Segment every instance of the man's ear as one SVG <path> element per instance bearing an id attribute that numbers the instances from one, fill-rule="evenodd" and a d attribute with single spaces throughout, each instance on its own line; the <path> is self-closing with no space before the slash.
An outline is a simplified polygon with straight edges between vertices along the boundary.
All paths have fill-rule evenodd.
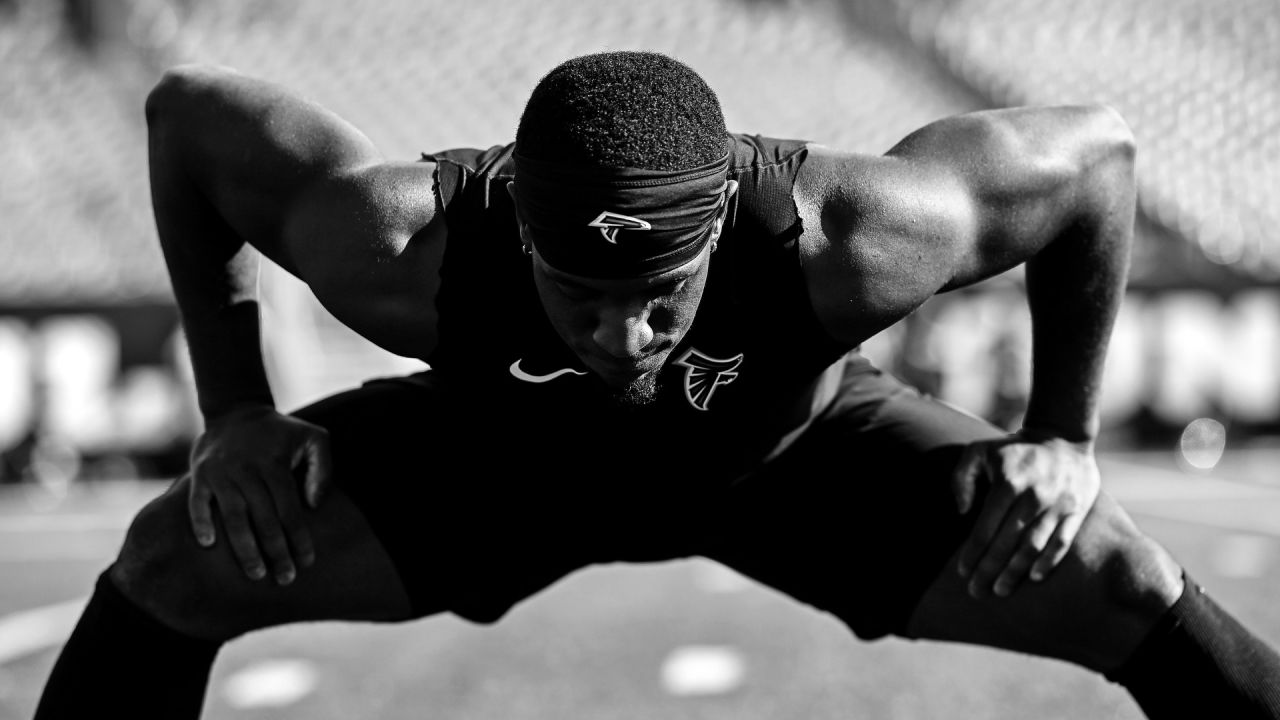
<path id="1" fill-rule="evenodd" d="M 507 192 L 512 201 L 518 221 L 523 225 L 520 208 L 518 200 L 517 192 L 514 181 L 508 181 L 505 186 Z"/>
<path id="2" fill-rule="evenodd" d="M 729 199 L 731 199 L 738 189 L 738 182 L 735 180 L 728 180 L 725 192 L 725 200 L 721 204 L 717 217 L 714 223 L 714 227 L 711 238 L 712 241 L 716 240 L 722 233 L 729 206 Z"/>
<path id="3" fill-rule="evenodd" d="M 519 234 L 523 243 L 528 243 L 527 234 L 527 224 L 523 221 L 518 201 L 516 188 L 513 181 L 508 181 L 505 186 L 507 192 L 513 203 Z"/>

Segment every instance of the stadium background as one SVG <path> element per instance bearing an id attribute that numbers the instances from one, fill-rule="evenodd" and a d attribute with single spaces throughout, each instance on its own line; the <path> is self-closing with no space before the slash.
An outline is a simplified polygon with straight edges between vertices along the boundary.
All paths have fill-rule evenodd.
<path id="1" fill-rule="evenodd" d="M 0 550 L 0 612 L 15 612 L 82 594 L 95 563 L 109 556 L 131 508 L 180 471 L 198 423 L 180 332 L 149 212 L 142 99 L 165 67 L 182 62 L 216 62 L 296 88 L 361 127 L 388 156 L 409 159 L 426 150 L 504 142 L 512 136 L 525 96 L 542 74 L 568 56 L 604 49 L 655 49 L 689 62 L 717 90 L 732 130 L 803 138 L 863 152 L 881 153 L 911 129 L 948 114 L 1007 105 L 1105 102 L 1119 109 L 1138 135 L 1140 203 L 1131 288 L 1113 342 L 1105 393 L 1103 448 L 1126 469 L 1116 486 L 1165 542 L 1224 578 L 1245 608 L 1264 607 L 1275 582 L 1275 496 L 1280 410 L 1280 0 L 863 0 L 624 0 L 519 2 L 422 0 L 0 0 L 0 491 L 0 544 L 69 543 L 73 562 Z M 381 718 L 445 702 L 450 717 L 504 716 L 502 702 L 524 702 L 528 716 L 816 717 L 854 706 L 879 717 L 928 717 L 964 702 L 991 718 L 986 691 L 1011 699 L 1010 718 L 1039 701 L 1043 717 L 1072 717 L 1058 678 L 1090 697 L 1092 717 L 1137 717 L 1113 689 L 1055 667 L 1024 676 L 1004 656 L 853 650 L 825 622 L 780 609 L 777 598 L 696 562 L 619 574 L 587 574 L 531 614 L 597 617 L 602 596 L 634 603 L 549 651 L 529 615 L 482 637 L 450 624 L 413 646 L 444 679 L 398 678 L 419 694 L 373 707 L 369 697 L 402 695 L 393 681 L 333 695 L 317 689 L 298 702 L 367 709 Z M 1017 271 L 974 288 L 938 298 L 867 346 L 882 364 L 913 383 L 1008 426 L 1015 426 L 1026 395 L 1028 328 Z M 748 684 L 695 706 L 659 707 L 634 694 L 623 639 L 609 645 L 617 672 L 588 663 L 527 696 L 491 678 L 494 668 L 537 679 L 545 655 L 583 659 L 590 628 L 644 643 L 696 625 L 738 629 L 766 647 Z M 419 364 L 381 352 L 336 323 L 296 281 L 269 267 L 262 277 L 269 371 L 281 405 L 287 409 L 370 376 L 413 369 Z M 0 717 L 20 717 L 52 655 L 46 646 L 0 665 Z M 360 665 L 400 649 L 397 636 L 330 628 L 316 634 L 364 648 L 336 661 Z M 238 706 L 214 691 L 210 710 L 223 716 L 319 717 L 315 708 Z M 961 657 L 961 679 L 926 691 L 911 683 L 916 667 L 953 668 Z M 740 588 L 705 607 L 690 589 L 722 586 Z M 599 687 L 603 677 L 619 683 L 586 698 L 559 687 L 577 681 Z M 285 632 L 266 641 L 298 646 L 317 641 Z M 509 653 L 500 644 L 505 633 L 525 640 Z M 1259 609 L 1259 621 L 1274 629 L 1280 621 Z"/>

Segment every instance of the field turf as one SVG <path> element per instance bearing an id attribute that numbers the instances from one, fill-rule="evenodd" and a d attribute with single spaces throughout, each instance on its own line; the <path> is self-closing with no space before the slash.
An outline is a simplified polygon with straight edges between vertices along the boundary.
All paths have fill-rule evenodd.
<path id="1" fill-rule="evenodd" d="M 603 566 L 580 571 L 524 603 L 493 627 L 479 627 L 446 615 L 400 626 L 325 623 L 276 629 L 241 638 L 223 650 L 206 701 L 206 718 L 411 718 L 564 720 L 625 718 L 771 720 L 782 718 L 907 720 L 932 718 L 1137 720 L 1142 717 L 1124 691 L 1068 664 L 978 648 L 891 640 L 862 644 L 833 619 L 703 559 L 658 564 Z M 1184 472 L 1164 454 L 1109 454 L 1103 461 L 1104 483 L 1147 531 L 1168 548 L 1220 601 L 1271 643 L 1280 641 L 1280 492 L 1275 455 L 1236 453 L 1210 474 Z M 164 487 L 158 482 L 77 487 L 61 502 L 25 487 L 0 487 L 0 720 L 28 719 L 56 652 L 97 572 L 111 559 L 133 510 Z"/>

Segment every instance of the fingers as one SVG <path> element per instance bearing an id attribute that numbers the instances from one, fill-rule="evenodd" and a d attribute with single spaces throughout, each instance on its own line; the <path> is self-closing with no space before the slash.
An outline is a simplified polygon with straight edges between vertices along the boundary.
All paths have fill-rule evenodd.
<path id="1" fill-rule="evenodd" d="M 987 537 L 987 542 L 970 566 L 972 572 L 969 576 L 968 591 L 971 596 L 977 598 L 983 597 L 993 591 L 996 580 L 1006 568 L 1022 541 L 1024 533 L 1035 519 L 1035 507 L 1023 497 L 1011 502 L 989 502 L 983 510 L 982 526 L 975 529 L 974 535 L 979 540 Z M 998 501 L 1012 496 L 1011 492 L 992 493 Z"/>
<path id="2" fill-rule="evenodd" d="M 1052 508 L 1043 508 L 1033 494 L 1024 494 L 1007 512 L 998 530 L 974 565 L 967 589 L 971 597 L 980 598 L 992 593 L 1000 597 L 1008 597 L 1028 579 L 1037 582 L 1043 580 L 1066 556 L 1083 522 L 1084 512 L 1063 514 Z"/>
<path id="3" fill-rule="evenodd" d="M 969 578 L 975 571 L 979 562 L 1005 520 L 1005 517 L 1016 498 L 1012 488 L 992 476 L 990 490 L 972 530 L 961 549 L 958 564 L 958 572 L 962 577 Z M 967 466 L 961 470 L 967 473 L 993 474 L 993 469 L 987 461 L 985 452 L 974 451 L 972 463 L 961 463 Z"/>
<path id="4" fill-rule="evenodd" d="M 193 532 L 199 544 L 204 547 L 211 547 L 216 542 L 216 530 L 213 517 L 212 506 L 213 494 L 205 483 L 198 483 L 193 480 L 189 482 L 188 503 L 188 510 Z"/>
<path id="5" fill-rule="evenodd" d="M 1021 533 L 1021 537 L 1014 540 L 1016 550 L 1001 571 L 992 588 L 995 595 L 1003 597 L 1010 595 L 1026 580 L 1033 564 L 1042 554 L 1050 539 L 1061 524 L 1057 515 L 1050 513 L 1044 513 L 1032 521 L 1029 527 Z M 1033 581 L 1041 579 L 1032 577 Z"/>
<path id="6" fill-rule="evenodd" d="M 1067 555 L 1086 517 L 1086 512 L 1074 512 L 1063 517 L 1046 541 L 1042 551 L 1032 567 L 1030 573 L 1031 580 L 1039 582 L 1044 579 L 1050 571 L 1059 565 Z"/>
<path id="7" fill-rule="evenodd" d="M 957 569 L 960 575 L 968 580 L 967 591 L 972 597 L 981 598 L 993 593 L 999 596 L 1007 596 L 1024 581 L 1031 566 L 1040 556 L 1058 523 L 1056 514 L 1048 513 L 1035 492 L 1028 492 L 1012 479 L 997 447 L 978 444 L 970 447 L 957 470 L 957 479 L 966 481 L 969 486 L 975 487 L 979 484 L 973 474 L 986 474 L 990 489 L 970 534 L 961 549 Z"/>
<path id="8" fill-rule="evenodd" d="M 247 503 L 247 512 L 256 536 L 257 546 L 278 584 L 287 585 L 295 579 L 297 571 L 286 536 L 280 515 L 280 510 L 268 489 L 273 483 L 261 477 L 253 477 L 251 482 L 242 483 L 241 489 Z"/>
<path id="9" fill-rule="evenodd" d="M 201 546 L 213 546 L 219 531 L 231 548 L 236 561 L 250 579 L 257 580 L 271 574 L 281 586 L 293 582 L 299 569 L 315 564 L 315 545 L 309 530 L 306 506 L 317 507 L 330 487 L 331 465 L 327 431 L 294 418 L 259 409 L 253 412 L 224 417 L 199 437 L 192 451 L 192 476 L 187 501 L 193 532 Z M 305 467 L 305 477 L 295 473 Z"/>
<path id="10" fill-rule="evenodd" d="M 236 558 L 247 576 L 253 580 L 259 580 L 266 576 L 266 566 L 260 553 L 249 515 L 249 503 L 236 487 L 223 483 L 217 494 L 218 506 L 229 543 Z"/>
<path id="11" fill-rule="evenodd" d="M 1098 493 L 1099 478 L 1091 450 L 1064 443 L 1003 442 L 999 443 L 976 443 L 967 448 L 954 474 L 957 501 L 962 510 L 973 502 L 974 487 L 986 486 L 988 491 L 969 536 L 958 552 L 958 573 L 967 580 L 967 593 L 978 599 L 990 594 L 1007 597 L 1028 579 L 1040 582 L 1066 557 Z"/>
<path id="12" fill-rule="evenodd" d="M 283 559 L 275 552 L 268 551 L 268 557 L 276 571 L 277 580 L 285 584 L 293 579 L 282 580 L 281 572 L 294 563 L 303 568 L 309 567 L 314 563 L 315 553 L 313 541 L 304 517 L 299 496 L 292 481 L 292 474 L 284 473 L 285 477 L 277 478 L 273 481 L 263 483 L 270 493 L 270 505 L 274 505 L 274 515 L 269 516 L 277 522 L 277 526 L 283 533 L 283 538 L 286 543 Z"/>
<path id="13" fill-rule="evenodd" d="M 298 564 L 308 566 L 314 562 L 314 546 L 302 516 L 299 502 L 290 480 L 277 478 L 272 482 L 252 469 L 242 468 L 234 478 L 212 471 L 202 472 L 202 482 L 193 484 L 189 500 L 193 521 L 198 540 L 203 529 L 213 527 L 210 497 L 214 499 L 224 528 L 225 537 L 245 575 L 252 580 L 264 579 L 270 571 L 278 584 L 287 585 L 296 578 Z M 268 488 L 282 487 L 279 502 Z"/>

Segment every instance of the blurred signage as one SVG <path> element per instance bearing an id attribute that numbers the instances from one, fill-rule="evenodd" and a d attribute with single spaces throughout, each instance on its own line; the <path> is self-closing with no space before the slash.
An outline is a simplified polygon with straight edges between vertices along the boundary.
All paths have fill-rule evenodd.
<path id="1" fill-rule="evenodd" d="M 7 458 L 0 470 L 10 481 L 38 466 L 38 458 L 73 458 L 74 462 L 59 460 L 59 465 L 74 465 L 78 473 L 82 459 L 97 458 L 112 462 L 182 450 L 198 427 L 185 352 L 176 333 L 149 358 L 133 358 L 122 364 L 121 328 L 94 314 L 51 315 L 34 322 L 0 316 L 0 450 Z"/>
<path id="2" fill-rule="evenodd" d="M 25 449 L 29 467 L 32 447 L 56 458 L 108 458 L 135 458 L 164 453 L 181 455 L 200 427 L 189 364 L 180 331 L 174 328 L 164 343 L 140 354 L 122 352 L 122 327 L 103 316 L 87 313 L 51 316 L 36 320 L 0 317 L 0 452 L 9 457 L 0 474 L 14 475 L 14 449 Z M 1102 402 L 1104 428 L 1153 421 L 1180 428 L 1199 418 L 1216 418 L 1238 426 L 1280 430 L 1280 291 L 1263 287 L 1223 300 L 1209 293 L 1187 292 L 1128 296 L 1119 316 L 1110 348 Z M 1024 297 L 1014 290 L 942 296 L 866 345 L 866 354 L 926 391 L 1007 427 L 1016 427 L 1028 393 L 1030 372 L 1030 324 Z M 336 325 L 291 324 L 323 337 L 296 338 L 283 331 L 291 325 L 267 312 L 268 324 L 285 336 L 269 348 L 292 368 L 307 366 L 298 358 L 315 355 L 316 342 L 333 347 L 350 332 Z M 399 365 L 378 366 L 367 354 L 331 353 L 344 374 L 339 380 L 325 376 L 293 395 L 314 396 L 352 382 L 355 376 L 408 370 Z"/>
<path id="3" fill-rule="evenodd" d="M 1157 294 L 1131 294 L 1122 307 L 1110 345 L 1101 408 L 1104 426 L 1117 427 L 1141 418 L 1179 427 L 1199 417 L 1212 416 L 1244 426 L 1265 428 L 1280 425 L 1280 290 L 1258 287 L 1225 300 L 1206 292 L 1173 292 Z M 1010 427 L 1016 426 L 1030 385 L 1030 322 L 1024 297 L 1016 291 L 944 295 L 924 307 L 909 322 L 895 327 L 869 344 L 868 350 L 881 363 L 942 398 Z"/>

